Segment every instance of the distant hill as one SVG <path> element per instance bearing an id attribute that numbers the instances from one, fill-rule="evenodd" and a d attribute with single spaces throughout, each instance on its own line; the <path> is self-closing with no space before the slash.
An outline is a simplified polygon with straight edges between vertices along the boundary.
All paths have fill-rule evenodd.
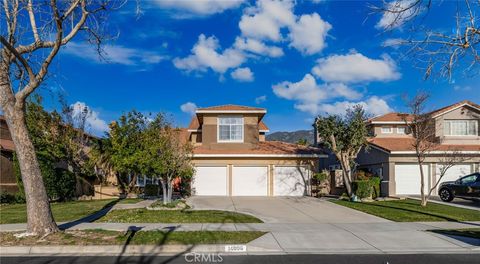
<path id="1" fill-rule="evenodd" d="M 314 138 L 314 134 L 313 130 L 297 130 L 299 131 L 285 132 L 276 132 L 266 135 L 266 140 L 269 141 L 280 141 L 290 143 L 296 143 L 301 139 L 306 139 L 309 144 L 313 144 Z"/>

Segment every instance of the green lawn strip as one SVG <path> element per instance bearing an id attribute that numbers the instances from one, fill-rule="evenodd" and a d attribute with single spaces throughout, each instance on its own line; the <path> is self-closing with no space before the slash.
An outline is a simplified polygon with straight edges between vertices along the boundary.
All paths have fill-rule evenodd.
<path id="1" fill-rule="evenodd" d="M 80 230 L 61 232 L 50 235 L 42 239 L 35 237 L 16 238 L 13 233 L 4 232 L 0 234 L 0 245 L 5 246 L 17 246 L 21 245 L 25 246 L 38 245 L 122 245 L 126 244 L 133 245 L 158 245 L 179 244 L 186 245 L 209 244 L 245 244 L 265 234 L 267 232 L 253 231 L 235 231 L 231 232 L 223 231 L 184 231 L 179 232 L 153 231 L 123 232 L 103 230 L 95 229 L 97 230 Z"/>
<path id="2" fill-rule="evenodd" d="M 118 200 L 112 199 L 106 200 L 99 200 L 79 201 L 75 201 L 59 203 L 52 203 L 51 205 L 54 217 L 57 222 L 69 221 L 76 220 L 94 213 L 106 207 L 113 205 Z M 0 224 L 19 223 L 27 223 L 26 212 L 26 204 L 2 204 L 0 207 Z"/>
<path id="3" fill-rule="evenodd" d="M 97 220 L 97 222 L 131 223 L 261 223 L 263 222 L 259 219 L 250 215 L 233 212 L 212 210 L 157 210 L 135 209 L 128 209 L 124 210 L 113 210 L 103 217 Z"/>
<path id="4" fill-rule="evenodd" d="M 138 198 L 125 198 L 127 199 L 122 199 L 118 201 L 118 204 L 135 204 L 139 202 L 144 201 L 144 199 Z"/>
<path id="5" fill-rule="evenodd" d="M 451 206 L 430 202 L 429 202 L 425 208 L 420 205 L 420 201 L 411 199 L 404 200 L 379 201 L 369 202 L 353 202 L 341 200 L 334 200 L 331 202 L 367 213 L 394 221 L 400 222 L 445 221 L 480 221 L 480 211 Z"/>
<path id="6" fill-rule="evenodd" d="M 431 232 L 447 235 L 450 235 L 467 237 L 480 239 L 480 228 L 467 228 L 463 229 L 459 229 L 435 230 L 428 230 Z"/>

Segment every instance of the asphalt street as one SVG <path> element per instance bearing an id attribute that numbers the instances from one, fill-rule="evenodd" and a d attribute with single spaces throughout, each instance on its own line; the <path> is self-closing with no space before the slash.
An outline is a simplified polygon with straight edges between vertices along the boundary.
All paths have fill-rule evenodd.
<path id="1" fill-rule="evenodd" d="M 306 263 L 317 263 L 362 264 L 409 264 L 413 263 L 432 264 L 448 264 L 479 263 L 480 254 L 399 254 L 395 255 L 379 254 L 361 255 L 357 254 L 351 255 L 316 255 L 312 254 L 300 255 L 244 255 L 230 256 L 210 254 L 199 255 L 196 257 L 193 253 L 189 255 L 165 256 L 125 256 L 121 257 L 115 256 L 54 256 L 30 257 L 0 257 L 0 264 L 58 264 L 62 263 L 85 264 L 114 264 L 149 263 L 153 264 L 170 263 L 226 263 L 230 264 L 245 263 L 279 264 L 286 263 L 293 263 L 297 264 Z"/>

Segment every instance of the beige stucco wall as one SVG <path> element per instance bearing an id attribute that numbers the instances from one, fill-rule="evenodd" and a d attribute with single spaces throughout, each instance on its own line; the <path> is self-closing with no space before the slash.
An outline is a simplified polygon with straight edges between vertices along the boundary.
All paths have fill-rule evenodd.
<path id="1" fill-rule="evenodd" d="M 435 119 L 436 133 L 436 137 L 444 144 L 478 144 L 480 149 L 480 136 L 477 128 L 477 136 L 449 136 L 445 135 L 444 130 L 444 121 L 447 120 L 457 119 L 466 120 L 477 120 L 478 123 L 480 123 L 480 112 L 467 106 L 465 107 L 459 108 L 440 116 Z"/>
<path id="2" fill-rule="evenodd" d="M 206 114 L 203 116 L 202 135 L 202 146 L 206 148 L 217 149 L 249 149 L 254 147 L 252 146 L 259 141 L 258 115 L 254 114 L 230 115 L 231 116 L 243 116 L 244 120 L 244 139 L 243 143 L 221 143 L 217 142 L 217 137 L 218 129 L 217 122 L 219 116 L 230 116 L 228 115 Z"/>

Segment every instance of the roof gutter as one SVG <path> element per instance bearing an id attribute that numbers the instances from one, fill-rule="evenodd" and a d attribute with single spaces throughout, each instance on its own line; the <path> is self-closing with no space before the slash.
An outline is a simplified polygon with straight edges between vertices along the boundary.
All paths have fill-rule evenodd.
<path id="1" fill-rule="evenodd" d="M 233 158 L 233 157 L 238 158 L 264 158 L 275 157 L 296 158 L 327 158 L 328 156 L 324 154 L 193 154 L 192 157 L 195 158 L 218 158 L 222 157 Z"/>

